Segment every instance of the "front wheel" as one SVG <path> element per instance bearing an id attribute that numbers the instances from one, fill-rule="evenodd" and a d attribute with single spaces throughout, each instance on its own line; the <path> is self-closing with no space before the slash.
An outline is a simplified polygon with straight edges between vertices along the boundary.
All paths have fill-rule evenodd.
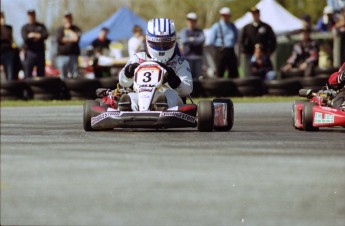
<path id="1" fill-rule="evenodd" d="M 313 124 L 313 107 L 317 105 L 316 104 L 312 102 L 308 102 L 310 103 L 306 103 L 304 106 L 302 114 L 303 128 L 306 131 L 318 131 L 319 129 L 318 127 L 314 127 Z"/>
<path id="2" fill-rule="evenodd" d="M 83 106 L 83 126 L 85 131 L 93 131 L 95 130 L 91 127 L 92 109 L 95 106 L 99 106 L 99 102 L 94 100 L 86 100 Z"/>
<path id="3" fill-rule="evenodd" d="M 203 132 L 209 132 L 213 131 L 214 121 L 214 106 L 212 102 L 208 100 L 201 100 L 203 101 L 199 101 L 197 111 L 197 117 L 198 121 L 197 126 L 198 131 Z"/>

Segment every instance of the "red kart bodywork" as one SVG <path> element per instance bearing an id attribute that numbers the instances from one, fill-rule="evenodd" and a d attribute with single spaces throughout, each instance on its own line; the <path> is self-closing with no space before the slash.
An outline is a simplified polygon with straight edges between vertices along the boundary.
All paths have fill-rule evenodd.
<path id="1" fill-rule="evenodd" d="M 316 128 L 323 127 L 330 127 L 341 126 L 345 127 L 345 111 L 325 106 L 322 106 L 322 99 L 321 99 L 317 97 L 314 97 L 308 101 L 316 104 L 312 109 L 312 126 Z M 307 102 L 302 102 L 296 101 L 293 106 L 293 117 L 294 127 L 297 129 L 304 129 L 303 126 L 303 111 L 304 107 Z"/>

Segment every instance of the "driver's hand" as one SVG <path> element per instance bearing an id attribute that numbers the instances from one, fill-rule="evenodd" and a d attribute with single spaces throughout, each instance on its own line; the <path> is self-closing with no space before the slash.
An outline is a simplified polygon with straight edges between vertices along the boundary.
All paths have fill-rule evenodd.
<path id="1" fill-rule="evenodd" d="M 134 64 L 130 64 L 125 67 L 124 73 L 127 78 L 131 78 L 134 77 L 134 73 L 135 69 L 139 66 L 139 63 L 132 63 Z"/>
<path id="2" fill-rule="evenodd" d="M 174 89 L 176 88 L 180 85 L 181 81 L 181 80 L 176 74 L 174 70 L 174 69 L 171 68 L 167 66 L 166 66 L 163 68 L 167 71 L 166 72 L 163 76 L 163 82 L 168 82 L 169 86 Z"/>

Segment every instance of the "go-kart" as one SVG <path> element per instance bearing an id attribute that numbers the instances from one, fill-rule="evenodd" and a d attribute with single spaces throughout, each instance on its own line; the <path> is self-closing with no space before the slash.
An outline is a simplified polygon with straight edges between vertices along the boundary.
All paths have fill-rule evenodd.
<path id="1" fill-rule="evenodd" d="M 323 89 L 317 92 L 313 92 L 311 89 L 301 89 L 299 92 L 299 96 L 308 98 L 305 100 L 298 100 L 293 103 L 292 110 L 292 119 L 293 127 L 300 130 L 311 131 L 317 131 L 321 127 L 330 127 L 341 126 L 345 127 L 345 108 L 341 109 L 337 109 L 332 107 L 332 101 L 338 92 L 330 88 L 326 85 Z"/>
<path id="2" fill-rule="evenodd" d="M 134 82 L 132 88 L 126 88 L 118 86 L 114 91 L 107 91 L 99 88 L 96 92 L 100 97 L 99 93 L 103 92 L 104 97 L 94 100 L 86 100 L 83 107 L 83 126 L 85 131 L 90 131 L 105 130 L 117 128 L 153 128 L 157 129 L 195 127 L 200 131 L 206 132 L 209 131 L 228 131 L 232 129 L 234 118 L 234 108 L 231 99 L 200 100 L 196 105 L 190 97 L 191 104 L 185 104 L 169 108 L 163 92 L 167 89 L 171 89 L 168 84 L 163 81 L 165 69 L 155 62 L 144 62 L 137 67 L 134 73 Z M 131 93 L 136 93 L 138 98 L 138 110 L 133 111 L 131 107 L 131 100 L 128 95 Z"/>

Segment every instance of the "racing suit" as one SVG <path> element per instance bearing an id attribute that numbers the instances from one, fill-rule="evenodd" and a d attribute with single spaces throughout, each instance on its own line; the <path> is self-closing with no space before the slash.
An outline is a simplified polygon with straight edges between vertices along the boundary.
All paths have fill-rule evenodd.
<path id="1" fill-rule="evenodd" d="M 338 71 L 332 74 L 329 79 L 328 82 L 331 86 L 339 90 L 340 90 L 336 96 L 333 101 L 333 107 L 338 109 L 342 109 L 345 110 L 345 61 L 341 67 L 340 67 Z"/>
<path id="2" fill-rule="evenodd" d="M 168 108 L 173 108 L 171 107 L 179 106 L 183 104 L 181 97 L 186 97 L 192 92 L 193 88 L 193 82 L 192 78 L 189 64 L 187 60 L 183 57 L 176 54 L 165 64 L 174 70 L 177 76 L 180 78 L 181 82 L 175 89 L 165 89 L 164 93 L 167 99 Z M 125 74 L 125 70 L 127 66 L 136 63 L 140 64 L 147 61 L 153 61 L 146 52 L 142 51 L 144 52 L 139 52 L 131 56 L 130 60 L 129 60 L 124 68 L 120 71 L 119 76 L 119 82 L 121 86 L 126 87 L 130 87 L 133 83 L 133 78 L 128 78 Z M 131 100 L 131 106 L 133 111 L 138 111 L 139 107 L 138 106 L 138 97 L 137 93 L 129 93 Z M 158 92 L 155 94 L 157 95 L 160 93 Z"/>

